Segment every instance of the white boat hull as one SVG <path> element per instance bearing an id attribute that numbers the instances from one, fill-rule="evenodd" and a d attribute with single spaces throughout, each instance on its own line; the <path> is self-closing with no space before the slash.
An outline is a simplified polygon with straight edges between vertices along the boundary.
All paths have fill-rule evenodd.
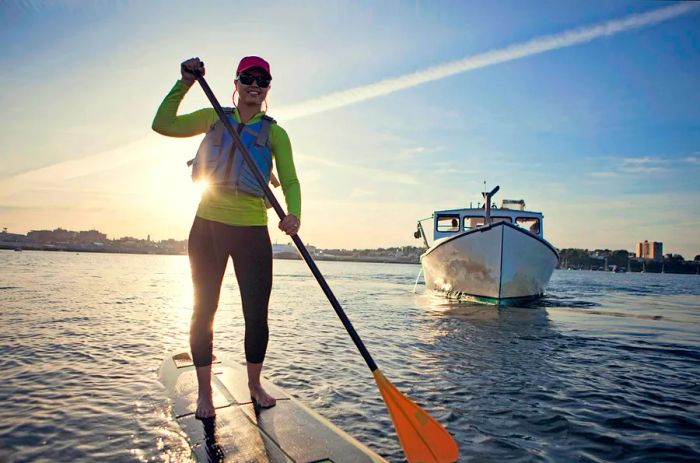
<path id="1" fill-rule="evenodd" d="M 551 244 L 519 227 L 502 222 L 490 226 L 471 230 L 438 241 L 420 258 L 427 288 L 447 293 L 452 296 L 492 300 L 496 302 L 541 296 L 558 262 L 558 253 Z"/>

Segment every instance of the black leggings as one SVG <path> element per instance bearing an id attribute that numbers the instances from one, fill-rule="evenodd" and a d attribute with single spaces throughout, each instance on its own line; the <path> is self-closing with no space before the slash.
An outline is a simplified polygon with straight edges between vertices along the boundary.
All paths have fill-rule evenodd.
<path id="1" fill-rule="evenodd" d="M 267 226 L 233 226 L 196 217 L 189 235 L 188 250 L 194 288 L 194 306 L 190 328 L 190 343 L 193 361 L 196 366 L 206 366 L 212 364 L 213 334 L 214 315 L 217 309 L 222 281 L 229 256 L 232 258 L 236 276 L 240 290 L 245 324 L 245 352 L 247 361 L 253 363 L 263 363 L 267 347 L 269 334 L 268 325 L 268 305 L 272 284 L 272 249 Z"/>

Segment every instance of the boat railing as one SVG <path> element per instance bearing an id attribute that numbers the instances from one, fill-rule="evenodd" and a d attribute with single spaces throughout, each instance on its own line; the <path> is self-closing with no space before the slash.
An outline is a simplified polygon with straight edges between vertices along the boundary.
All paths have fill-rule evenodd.
<path id="1" fill-rule="evenodd" d="M 417 229 L 415 233 L 414 231 L 414 237 L 417 239 L 422 237 L 425 247 L 428 248 L 430 247 L 428 243 L 424 229 L 422 223 L 424 221 L 430 220 L 432 221 L 434 217 L 435 216 L 431 216 L 426 218 L 420 219 L 417 222 Z"/>

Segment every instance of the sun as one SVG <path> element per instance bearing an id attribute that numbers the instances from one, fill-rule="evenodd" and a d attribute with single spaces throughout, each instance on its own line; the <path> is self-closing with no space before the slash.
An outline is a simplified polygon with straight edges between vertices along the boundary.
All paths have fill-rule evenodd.
<path id="1" fill-rule="evenodd" d="M 202 179 L 193 183 L 193 189 L 196 193 L 198 197 L 200 197 L 207 191 L 210 186 L 210 182 L 206 180 Z"/>

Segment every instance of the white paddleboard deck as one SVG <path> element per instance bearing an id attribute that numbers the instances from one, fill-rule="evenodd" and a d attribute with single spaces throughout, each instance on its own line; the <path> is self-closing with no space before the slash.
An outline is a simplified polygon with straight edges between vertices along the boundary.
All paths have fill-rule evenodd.
<path id="1" fill-rule="evenodd" d="M 195 458 L 202 462 L 380 462 L 386 461 L 361 443 L 268 381 L 263 379 L 263 385 L 267 392 L 277 399 L 277 405 L 269 409 L 257 410 L 252 404 L 247 384 L 247 375 L 245 367 L 225 360 L 217 359 L 213 363 L 212 385 L 216 417 L 202 420 L 195 418 L 197 395 L 196 371 L 188 352 L 167 356 L 160 369 L 159 376 L 171 399 L 175 418 L 188 437 Z"/>

